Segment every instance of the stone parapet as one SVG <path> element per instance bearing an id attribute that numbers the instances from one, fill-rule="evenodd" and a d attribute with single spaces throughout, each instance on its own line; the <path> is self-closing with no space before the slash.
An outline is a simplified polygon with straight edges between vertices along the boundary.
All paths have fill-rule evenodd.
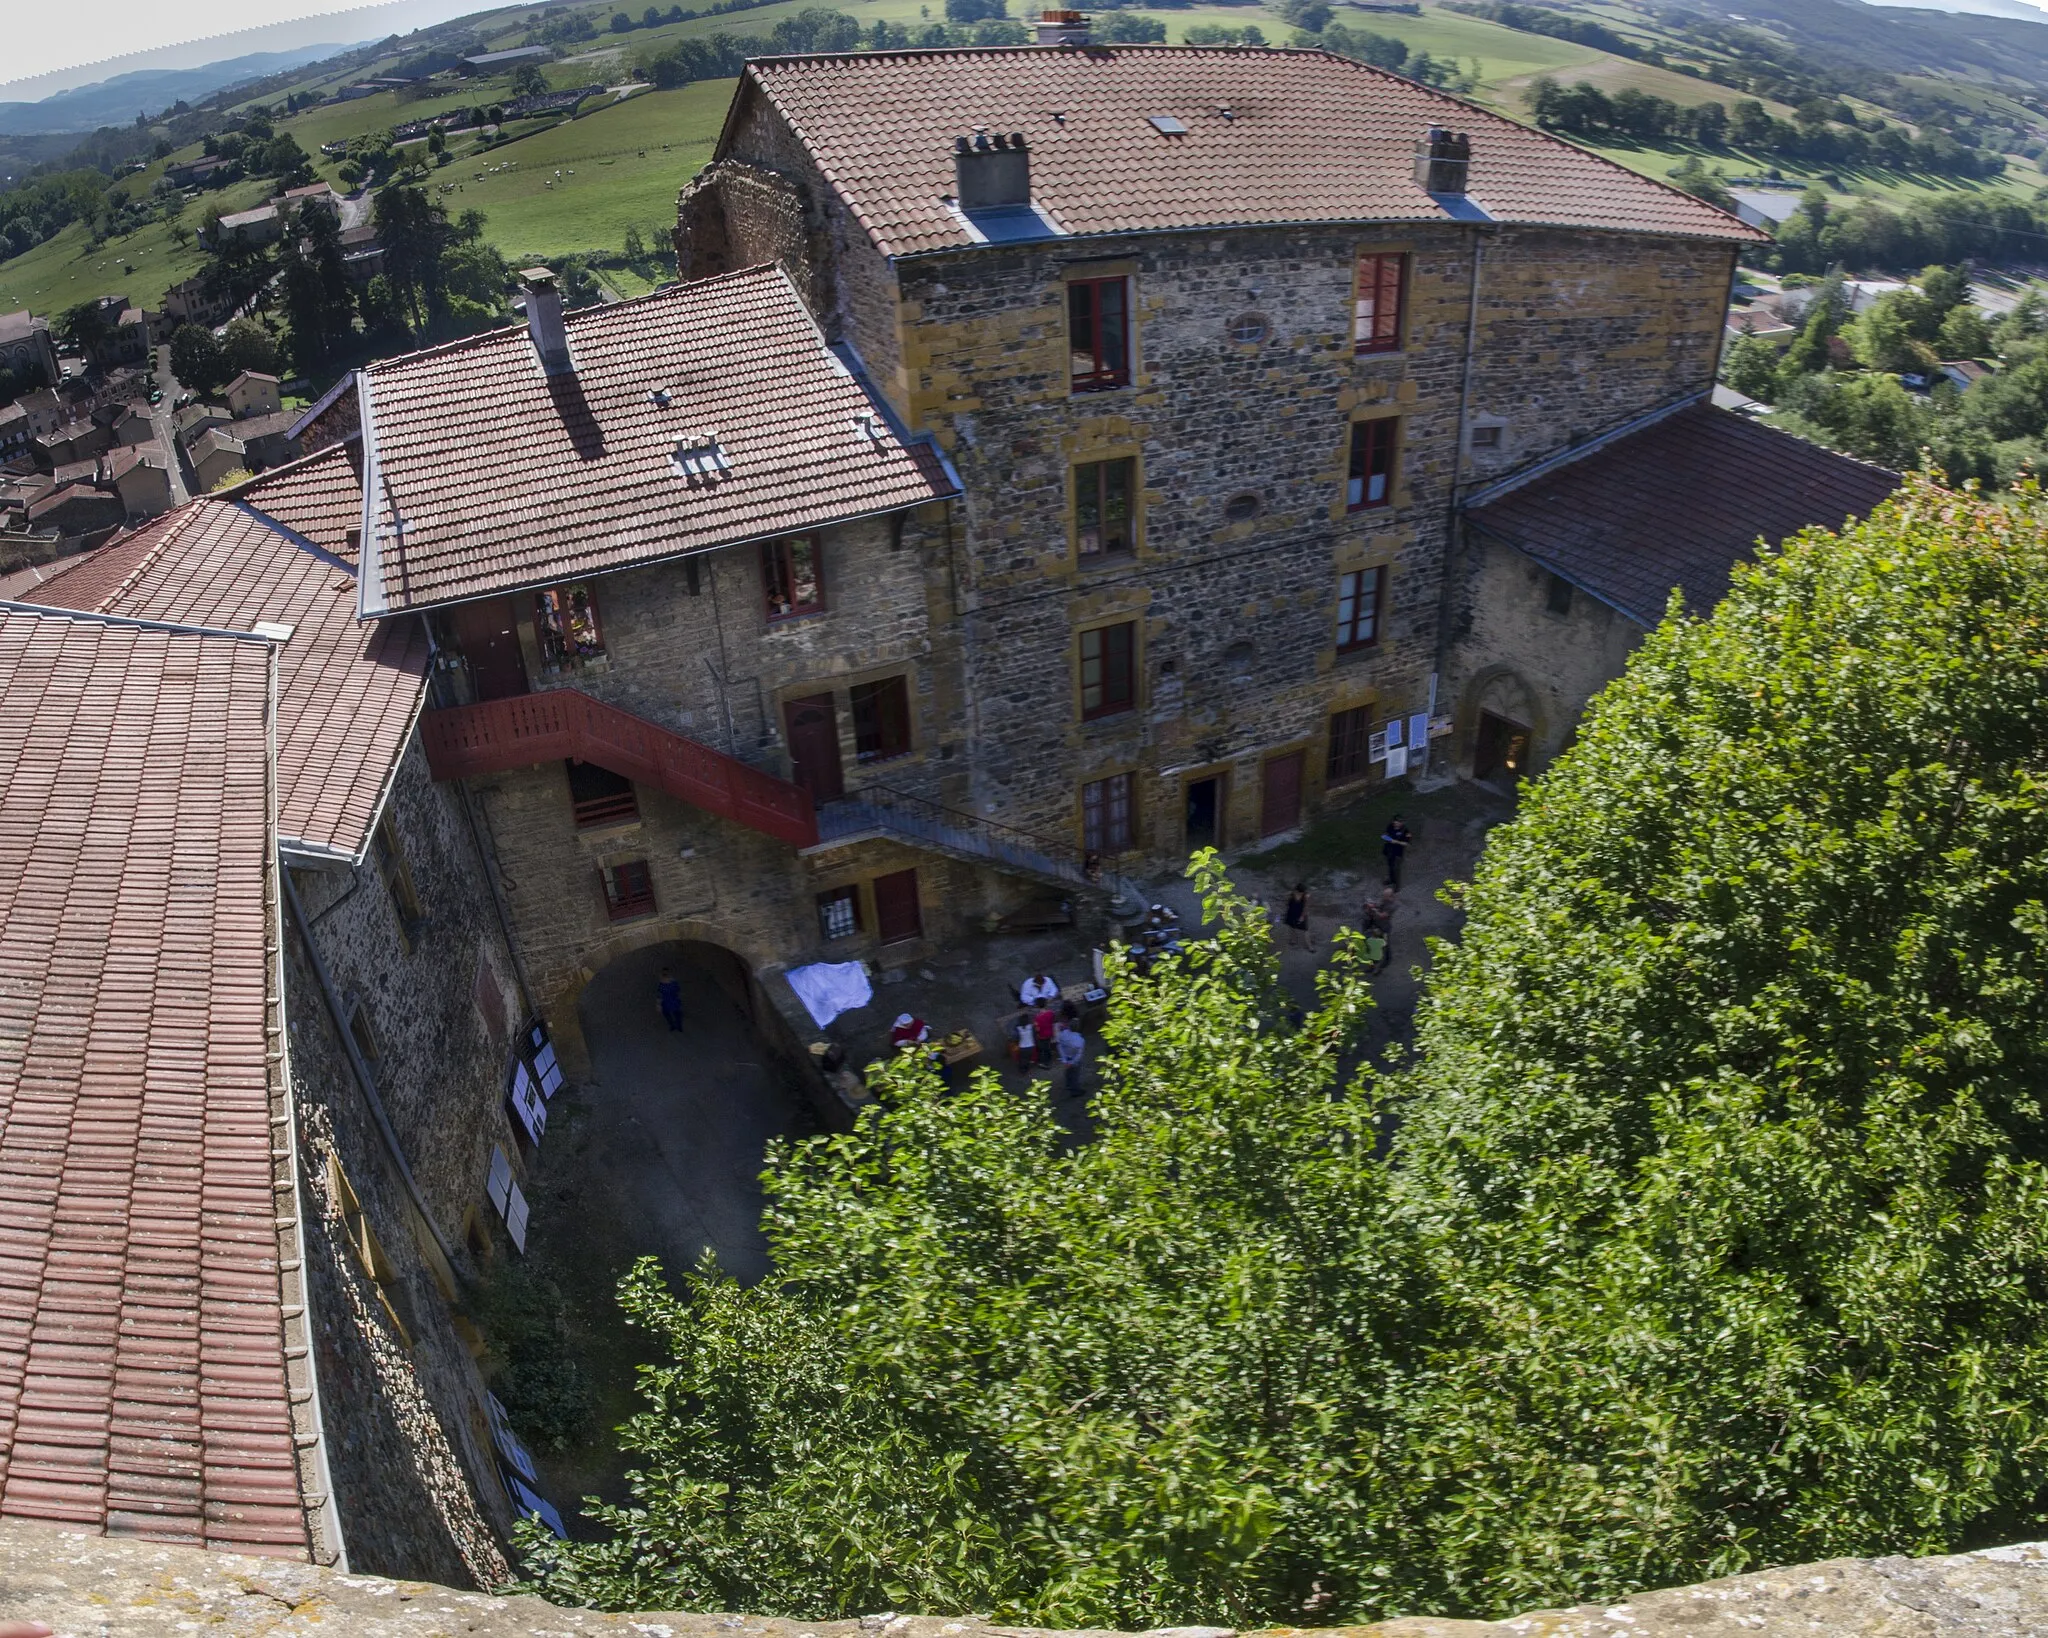
<path id="1" fill-rule="evenodd" d="M 143 1638 L 171 1631 L 205 1631 L 221 1638 L 276 1638 L 345 1633 L 352 1638 L 576 1638 L 590 1633 L 640 1638 L 1052 1638 L 1027 1628 L 999 1627 L 977 1618 L 907 1617 L 882 1612 L 855 1620 L 812 1622 L 706 1613 L 610 1614 L 341 1573 L 301 1564 L 84 1535 L 13 1522 L 0 1524 L 0 1619 L 41 1619 L 63 1638 Z M 1353 1638 L 1789 1638 L 2029 1638 L 2048 1629 L 2048 1543 L 1944 1557 L 1836 1560 L 1638 1595 L 1618 1604 L 1533 1613 L 1497 1623 L 1417 1619 L 1318 1631 Z M 1158 1630 L 1147 1638 L 1236 1638 L 1229 1628 L 1193 1627 Z M 1064 1638 L 1116 1638 L 1110 1634 L 1074 1633 Z"/>

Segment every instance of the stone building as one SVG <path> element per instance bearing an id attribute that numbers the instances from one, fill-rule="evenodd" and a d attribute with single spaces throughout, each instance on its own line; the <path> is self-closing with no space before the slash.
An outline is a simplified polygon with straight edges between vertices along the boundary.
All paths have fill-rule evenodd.
<path id="1" fill-rule="evenodd" d="M 963 728 L 977 753 L 957 777 L 959 804 L 1108 855 L 1165 862 L 1209 841 L 1235 849 L 1287 834 L 1324 806 L 1426 761 L 1413 731 L 1445 711 L 1444 572 L 1462 492 L 1709 388 L 1736 252 L 1761 235 L 1710 207 L 1542 135 L 1348 59 L 1303 52 L 1074 47 L 778 59 L 749 66 L 711 164 L 683 194 L 676 245 L 688 276 L 772 260 L 788 268 L 827 331 L 862 360 L 895 413 L 946 451 L 963 479 L 952 543 Z"/>
<path id="2" fill-rule="evenodd" d="M 1472 492 L 1462 516 L 1462 559 L 1456 586 L 1449 694 L 1457 715 L 1448 760 L 1458 773 L 1485 779 L 1528 777 L 1565 748 L 1591 696 L 1620 674 L 1633 648 L 1664 616 L 1674 592 L 1692 613 L 1705 614 L 1722 598 L 1736 564 L 1810 525 L 1837 527 L 1877 506 L 1898 485 L 1897 475 L 1705 404 L 1695 403 Z"/>

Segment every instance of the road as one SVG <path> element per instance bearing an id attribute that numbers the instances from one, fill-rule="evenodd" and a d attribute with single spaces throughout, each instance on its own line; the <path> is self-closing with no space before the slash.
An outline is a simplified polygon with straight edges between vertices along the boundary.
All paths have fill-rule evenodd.
<path id="1" fill-rule="evenodd" d="M 170 348 L 164 344 L 155 349 L 156 368 L 153 376 L 161 392 L 161 400 L 151 407 L 150 419 L 161 453 L 166 457 L 174 507 L 191 499 L 176 441 L 172 407 L 180 390 L 169 363 Z"/>

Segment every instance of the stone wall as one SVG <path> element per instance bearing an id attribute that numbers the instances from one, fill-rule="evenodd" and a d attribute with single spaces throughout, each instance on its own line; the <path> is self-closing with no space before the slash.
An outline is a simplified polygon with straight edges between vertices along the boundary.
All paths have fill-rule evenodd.
<path id="1" fill-rule="evenodd" d="M 1563 613 L 1552 607 L 1554 575 L 1530 557 L 1468 526 L 1465 530 L 1456 642 L 1447 671 L 1448 697 L 1456 702 L 1455 732 L 1448 758 L 1458 773 L 1472 774 L 1481 713 L 1490 713 L 1530 729 L 1530 765 L 1517 771 L 1526 776 L 1542 771 L 1570 743 L 1589 699 L 1620 673 L 1645 631 L 1639 624 L 1581 590 L 1565 587 Z"/>
<path id="2" fill-rule="evenodd" d="M 513 1034 L 525 1017 L 516 970 L 493 914 L 491 892 L 456 790 L 431 783 L 415 743 L 400 763 L 386 813 L 421 916 L 407 928 L 374 854 L 363 866 L 294 867 L 290 876 L 320 962 L 287 916 L 286 1012 L 299 1123 L 300 1189 L 329 1467 L 350 1562 L 360 1569 L 490 1586 L 506 1573 L 499 1539 L 514 1519 L 496 1471 L 477 1360 L 483 1339 L 461 1311 L 465 1289 L 504 1245 L 504 1231 L 484 1193 L 492 1147 L 519 1154 L 502 1102 Z M 393 1155 L 342 1030 L 348 1029 L 398 1146 Z M 323 967 L 342 1016 L 338 1022 L 320 978 Z M 409 1170 L 438 1240 L 404 1178 Z"/>
<path id="3" fill-rule="evenodd" d="M 1025 1627 L 995 1626 L 980 1618 L 911 1617 L 881 1612 L 854 1620 L 814 1622 L 701 1613 L 610 1614 L 564 1609 L 530 1598 L 495 1598 L 418 1582 L 394 1582 L 280 1561 L 81 1535 L 12 1522 L 0 1524 L 0 1620 L 41 1620 L 64 1638 L 153 1638 L 168 1630 L 203 1630 L 223 1638 L 291 1638 L 303 1634 L 342 1632 L 358 1638 L 583 1638 L 658 1634 L 665 1638 L 1052 1638 Z M 2048 1628 L 2048 1547 L 2031 1545 L 1949 1557 L 1836 1560 L 1635 1596 L 1611 1605 L 1539 1612 L 1497 1623 L 1418 1619 L 1320 1631 L 1349 1638 L 1877 1638 L 2032 1638 Z M 1228 1627 L 1189 1627 L 1157 1631 L 1153 1638 L 1236 1638 Z"/>

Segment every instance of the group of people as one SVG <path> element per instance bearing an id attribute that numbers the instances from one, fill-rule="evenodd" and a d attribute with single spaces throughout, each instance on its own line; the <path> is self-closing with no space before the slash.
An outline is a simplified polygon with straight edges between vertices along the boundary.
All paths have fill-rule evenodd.
<path id="1" fill-rule="evenodd" d="M 1058 1064 L 1063 1072 L 1064 1091 L 1069 1098 L 1082 1095 L 1082 1067 L 1087 1043 L 1079 1028 L 1080 1011 L 1072 1001 L 1062 1001 L 1059 983 L 1048 973 L 1040 972 L 1026 979 L 1018 991 L 1020 1010 L 1011 1021 L 1015 1057 L 1021 1071 L 1029 1077 L 1037 1068 Z"/>
<path id="2" fill-rule="evenodd" d="M 1381 839 L 1386 866 L 1386 883 L 1376 897 L 1370 895 L 1361 906 L 1360 919 L 1369 973 L 1376 974 L 1384 970 L 1391 962 L 1391 930 L 1405 854 L 1413 836 L 1398 813 L 1388 822 Z M 1309 949 L 1314 947 L 1310 921 L 1310 895 L 1306 883 L 1296 882 L 1285 903 L 1281 916 L 1290 947 Z"/>

